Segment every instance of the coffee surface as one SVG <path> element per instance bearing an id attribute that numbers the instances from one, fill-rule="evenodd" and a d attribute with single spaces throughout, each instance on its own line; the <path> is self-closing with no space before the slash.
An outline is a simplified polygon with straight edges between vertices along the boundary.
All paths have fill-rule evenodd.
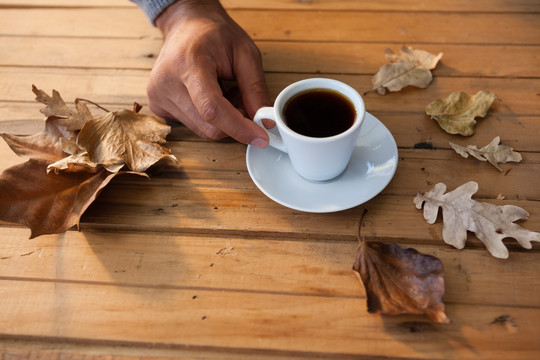
<path id="1" fill-rule="evenodd" d="M 350 128 L 353 124 L 356 116 L 356 112 L 354 106 L 350 100 L 338 92 L 326 89 L 310 89 L 295 95 L 286 104 L 283 112 L 284 120 L 288 127 L 299 134 L 317 138 L 334 136 L 343 132 Z"/>

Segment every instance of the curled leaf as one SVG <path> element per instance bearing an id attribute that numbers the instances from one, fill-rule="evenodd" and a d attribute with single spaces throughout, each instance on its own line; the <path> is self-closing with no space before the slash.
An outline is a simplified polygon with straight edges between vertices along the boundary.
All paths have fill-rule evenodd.
<path id="1" fill-rule="evenodd" d="M 467 231 L 471 231 L 483 242 L 490 253 L 496 258 L 508 258 L 509 254 L 507 249 L 502 240 L 506 238 L 515 238 L 521 246 L 527 249 L 532 249 L 531 241 L 540 241 L 540 233 L 528 230 L 514 223 L 515 221 L 528 219 L 529 213 L 520 207 L 510 205 L 498 206 L 488 203 L 475 201 L 471 197 L 478 189 L 478 184 L 471 180 L 452 191 L 445 194 L 446 188 L 445 183 L 438 183 L 429 191 L 422 195 L 418 193 L 414 200 L 417 210 L 423 208 L 423 216 L 429 224 L 435 223 L 438 215 L 439 207 L 442 207 L 443 225 L 442 235 L 445 242 L 459 249 L 464 248 L 467 238 Z"/>
<path id="2" fill-rule="evenodd" d="M 492 91 L 482 90 L 471 96 L 463 92 L 453 92 L 445 99 L 438 99 L 428 104 L 425 110 L 427 115 L 438 122 L 442 129 L 451 134 L 459 134 L 465 136 L 469 136 L 474 134 L 474 127 L 476 123 L 475 117 L 484 117 L 495 99 L 499 99 Z"/>
<path id="3" fill-rule="evenodd" d="M 49 116 L 45 122 L 45 129 L 41 132 L 33 135 L 25 136 L 14 135 L 5 133 L 1 135 L 13 151 L 19 156 L 25 158 L 43 159 L 52 162 L 58 161 L 65 156 L 58 141 L 62 138 L 72 136 L 72 133 L 68 131 L 62 126 L 57 123 L 55 117 Z"/>
<path id="4" fill-rule="evenodd" d="M 371 91 L 376 90 L 379 94 L 384 95 L 387 91 L 398 91 L 409 85 L 421 88 L 425 88 L 432 82 L 432 75 L 430 71 L 435 68 L 439 60 L 442 58 L 443 54 L 434 55 L 424 50 L 413 49 L 404 45 L 401 49 L 401 55 L 395 54 L 391 49 L 385 49 L 386 57 L 390 63 L 382 66 L 372 79 L 373 87 Z"/>
<path id="5" fill-rule="evenodd" d="M 469 145 L 465 147 L 449 142 L 451 146 L 457 153 L 466 158 L 470 155 L 481 161 L 487 161 L 500 171 L 503 171 L 498 164 L 500 163 L 515 162 L 520 162 L 522 158 L 521 154 L 515 151 L 510 147 L 499 143 L 501 138 L 497 136 L 487 145 L 479 149 L 474 145 Z"/>
<path id="6" fill-rule="evenodd" d="M 169 149 L 160 145 L 165 142 L 165 137 L 170 131 L 170 127 L 160 122 L 151 115 L 144 115 L 128 110 L 115 111 L 102 116 L 88 120 L 83 127 L 77 137 L 77 145 L 88 152 L 91 161 L 102 164 L 113 163 L 121 160 L 133 171 L 140 172 L 144 171 L 163 158 L 169 158 L 176 162 L 176 158 Z"/>
<path id="7" fill-rule="evenodd" d="M 412 248 L 404 249 L 396 244 L 387 244 L 376 241 L 360 242 L 353 268 L 359 275 L 366 289 L 368 310 L 371 313 L 379 313 L 393 315 L 406 313 L 417 314 L 425 314 L 432 320 L 439 323 L 449 323 L 442 300 L 445 289 L 442 262 L 434 256 L 422 254 Z"/>

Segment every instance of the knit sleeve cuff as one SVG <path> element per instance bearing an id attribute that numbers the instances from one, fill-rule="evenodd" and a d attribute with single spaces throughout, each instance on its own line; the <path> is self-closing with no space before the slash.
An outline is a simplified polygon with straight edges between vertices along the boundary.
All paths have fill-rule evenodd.
<path id="1" fill-rule="evenodd" d="M 168 7 L 172 4 L 178 0 L 129 0 L 132 2 L 136 3 L 142 10 L 146 15 L 149 21 L 155 26 L 155 21 L 160 14 Z"/>

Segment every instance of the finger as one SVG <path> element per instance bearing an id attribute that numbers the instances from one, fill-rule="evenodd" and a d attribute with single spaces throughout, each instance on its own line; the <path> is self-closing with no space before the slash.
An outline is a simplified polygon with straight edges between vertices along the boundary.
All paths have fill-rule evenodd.
<path id="1" fill-rule="evenodd" d="M 174 96 L 169 100 L 171 109 L 177 109 L 175 118 L 180 121 L 198 135 L 205 138 L 216 140 L 222 139 L 228 136 L 227 134 L 211 124 L 203 120 L 197 109 L 191 100 L 187 90 L 183 85 L 179 90 L 174 92 Z"/>
<path id="2" fill-rule="evenodd" d="M 263 129 L 248 119 L 242 116 L 240 112 L 228 101 L 224 98 L 219 86 L 217 79 L 217 75 L 215 71 L 208 71 L 209 67 L 200 66 L 200 67 L 192 71 L 185 78 L 184 83 L 195 107 L 204 121 L 219 129 L 238 141 L 247 144 L 252 144 L 259 147 L 265 147 L 268 143 L 268 135 Z"/>
<path id="3" fill-rule="evenodd" d="M 250 43 L 250 47 L 245 45 L 239 48 L 235 54 L 234 72 L 241 92 L 244 105 L 250 117 L 253 118 L 257 110 L 265 106 L 269 106 L 270 102 L 262 65 L 262 60 L 259 49 L 254 44 Z"/>
<path id="4" fill-rule="evenodd" d="M 189 94 L 183 85 L 179 82 L 175 82 L 174 89 L 163 93 L 163 87 L 148 86 L 147 90 L 150 110 L 156 115 L 163 118 L 174 119 L 182 123 L 188 128 L 200 137 L 212 139 L 221 139 L 227 136 L 227 135 L 210 124 L 203 121 L 195 107 L 189 98 Z"/>

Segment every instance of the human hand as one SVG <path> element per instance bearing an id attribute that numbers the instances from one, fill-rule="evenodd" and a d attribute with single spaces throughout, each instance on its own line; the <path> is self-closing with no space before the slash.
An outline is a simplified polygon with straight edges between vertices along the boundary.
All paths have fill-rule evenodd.
<path id="1" fill-rule="evenodd" d="M 220 88 L 219 79 L 236 80 L 247 115 L 252 117 L 260 107 L 268 106 L 269 102 L 263 71 L 260 52 L 247 33 L 230 18 L 217 0 L 198 1 L 180 0 L 169 7 L 157 18 L 156 24 L 163 34 L 165 39 L 160 53 L 152 69 L 147 89 L 150 110 L 158 116 L 177 119 L 201 137 L 219 139 L 229 136 L 243 143 L 263 147 L 268 146 L 268 135 L 263 129 L 247 118 L 225 98 Z"/>

